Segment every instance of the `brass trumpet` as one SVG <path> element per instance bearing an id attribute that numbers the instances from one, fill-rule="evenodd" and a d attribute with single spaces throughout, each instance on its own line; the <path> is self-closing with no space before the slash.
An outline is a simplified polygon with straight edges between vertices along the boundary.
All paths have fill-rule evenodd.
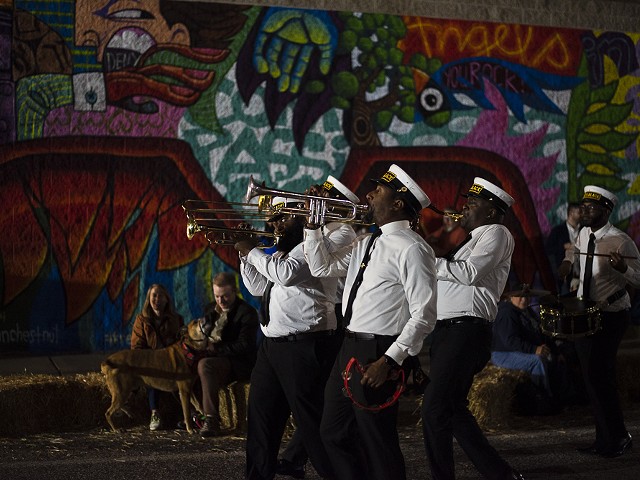
<path id="1" fill-rule="evenodd" d="M 286 199 L 292 199 L 304 205 L 294 207 L 284 206 L 277 209 L 272 205 L 274 213 L 303 216 L 307 217 L 309 223 L 320 225 L 330 222 L 355 223 L 365 224 L 364 218 L 368 210 L 368 204 L 357 204 L 348 200 L 298 193 L 275 189 L 271 189 L 259 184 L 251 176 L 245 197 L 245 202 L 249 202 L 256 197 L 264 197 L 269 199 L 268 203 L 271 204 L 273 197 L 282 197 Z"/>
<path id="2" fill-rule="evenodd" d="M 260 220 L 266 221 L 273 213 L 267 199 L 259 199 L 258 204 L 228 203 L 223 206 L 217 207 L 221 203 L 196 200 L 187 200 L 181 205 L 187 216 L 186 236 L 190 240 L 197 234 L 203 234 L 210 245 L 233 245 L 238 241 L 238 237 L 245 235 L 258 236 L 272 239 L 271 243 L 260 242 L 257 248 L 271 248 L 277 244 L 278 236 L 273 232 L 257 230 L 246 230 L 228 226 L 229 222 L 237 224 Z M 234 204 L 243 208 L 239 210 L 231 208 Z"/>
<path id="3" fill-rule="evenodd" d="M 443 211 L 439 209 L 432 204 L 430 204 L 427 208 L 431 209 L 431 210 L 440 215 L 445 216 L 450 218 L 454 221 L 456 222 L 460 220 L 464 215 L 460 213 L 450 212 Z"/>

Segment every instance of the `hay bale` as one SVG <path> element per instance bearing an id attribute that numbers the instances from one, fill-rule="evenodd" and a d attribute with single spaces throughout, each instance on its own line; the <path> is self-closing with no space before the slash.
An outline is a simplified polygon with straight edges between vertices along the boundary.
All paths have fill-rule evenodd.
<path id="1" fill-rule="evenodd" d="M 516 413 L 516 385 L 529 381 L 529 376 L 526 372 L 487 365 L 481 372 L 476 375 L 468 396 L 469 408 L 476 419 L 481 428 L 490 430 L 512 426 Z"/>
<path id="2" fill-rule="evenodd" d="M 0 424 L 0 436 L 14 436 L 44 432 L 72 431 L 86 429 L 88 424 L 94 427 L 104 424 L 104 413 L 109 403 L 108 394 L 102 376 L 96 373 L 64 377 L 48 375 L 15 375 L 3 377 L 0 382 L 0 411 L 4 420 Z"/>
<path id="3" fill-rule="evenodd" d="M 219 390 L 221 428 L 235 430 L 242 432 L 246 431 L 247 413 L 247 408 L 250 385 L 248 382 L 242 382 L 236 381 Z"/>
<path id="4" fill-rule="evenodd" d="M 618 392 L 623 405 L 628 405 L 636 402 L 640 402 L 640 384 L 637 379 L 640 378 L 640 351 L 636 348 L 622 348 L 618 351 L 616 367 L 617 373 Z"/>

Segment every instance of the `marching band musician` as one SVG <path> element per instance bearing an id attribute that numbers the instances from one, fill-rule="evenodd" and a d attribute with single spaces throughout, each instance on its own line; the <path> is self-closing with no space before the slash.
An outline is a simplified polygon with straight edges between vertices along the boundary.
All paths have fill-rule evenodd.
<path id="1" fill-rule="evenodd" d="M 559 277 L 564 278 L 571 272 L 572 264 L 578 260 L 580 264 L 581 278 L 577 293 L 578 297 L 596 302 L 600 310 L 601 320 L 601 329 L 593 334 L 575 339 L 575 346 L 595 419 L 596 437 L 592 444 L 577 449 L 582 453 L 610 457 L 622 456 L 632 445 L 632 438 L 625 425 L 616 386 L 616 356 L 619 345 L 629 322 L 630 297 L 625 287 L 629 284 L 636 288 L 640 287 L 640 262 L 638 248 L 630 237 L 608 221 L 618 198 L 606 189 L 588 184 L 584 189 L 581 213 L 581 223 L 583 227 L 575 243 L 575 248 L 567 251 L 565 259 L 558 269 Z"/>
<path id="2" fill-rule="evenodd" d="M 343 306 L 346 328 L 343 343 L 325 389 L 325 405 L 321 425 L 321 435 L 338 479 L 398 480 L 406 478 L 404 458 L 400 449 L 396 423 L 398 412 L 397 402 L 375 413 L 357 407 L 343 393 L 343 373 L 353 357 L 366 367 L 361 382 L 364 390 L 380 398 L 388 398 L 396 389 L 394 381 L 386 381 L 391 371 L 398 368 L 409 355 L 417 355 L 427 334 L 434 328 L 436 310 L 436 287 L 433 251 L 423 238 L 411 229 L 411 222 L 416 221 L 420 211 L 431 203 L 428 196 L 408 174 L 395 164 L 379 179 L 375 179 L 376 188 L 367 194 L 368 216 L 379 228 L 377 232 L 360 236 L 349 246 L 330 252 L 327 248 L 318 225 L 308 224 L 305 233 L 305 255 L 313 274 L 321 277 L 346 275 Z"/>
<path id="3" fill-rule="evenodd" d="M 279 458 L 276 471 L 280 475 L 291 476 L 295 478 L 304 478 L 305 467 L 308 457 L 302 441 L 300 430 L 296 430 Z M 328 248 L 332 250 L 341 246 L 348 245 L 357 237 L 352 225 L 344 222 L 334 221 L 326 224 L 322 227 L 324 238 Z M 329 175 L 322 186 L 314 186 L 309 189 L 308 194 L 341 200 L 346 200 L 356 205 L 360 203 L 359 197 L 333 176 Z M 344 327 L 343 323 L 341 298 L 344 288 L 344 278 L 338 278 L 336 296 L 335 311 L 337 323 L 336 328 L 336 334 L 340 339 L 340 344 Z M 327 383 L 325 378 L 323 383 Z"/>
<path id="4" fill-rule="evenodd" d="M 270 219 L 279 238 L 276 252 L 270 255 L 256 247 L 257 239 L 253 236 L 239 237 L 235 247 L 240 254 L 241 266 L 240 270 L 245 285 L 251 294 L 262 297 L 261 327 L 264 337 L 258 349 L 257 360 L 251 376 L 251 386 L 248 404 L 248 424 L 246 454 L 246 479 L 273 479 L 276 474 L 277 456 L 282 436 L 289 416 L 293 415 L 314 468 L 324 478 L 333 478 L 332 467 L 320 437 L 319 428 L 323 405 L 324 383 L 338 350 L 334 307 L 336 279 L 319 279 L 312 276 L 303 255 L 303 239 L 304 217 L 279 213 Z M 282 199 L 286 207 L 291 207 L 291 199 Z"/>
<path id="5" fill-rule="evenodd" d="M 485 478 L 495 480 L 522 479 L 489 443 L 469 410 L 467 397 L 475 374 L 483 369 L 491 356 L 492 322 L 496 315 L 498 302 L 508 277 L 515 240 L 503 223 L 504 215 L 515 201 L 507 192 L 485 179 L 476 177 L 467 195 L 467 201 L 462 210 L 461 226 L 468 234 L 467 238 L 444 257 L 436 259 L 438 297 L 437 306 L 438 319 L 433 333 L 430 354 L 430 380 L 423 397 L 422 412 L 424 440 L 433 480 L 451 480 L 455 479 L 453 448 L 453 437 Z"/>

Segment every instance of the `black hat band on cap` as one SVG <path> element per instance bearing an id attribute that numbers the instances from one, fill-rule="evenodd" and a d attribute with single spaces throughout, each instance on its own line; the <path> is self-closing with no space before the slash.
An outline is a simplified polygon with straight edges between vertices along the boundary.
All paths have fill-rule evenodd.
<path id="1" fill-rule="evenodd" d="M 390 187 L 402 196 L 407 202 L 412 210 L 416 213 L 420 212 L 422 209 L 422 205 L 406 186 L 398 179 L 394 173 L 388 171 L 379 179 L 371 179 L 375 182 Z"/>
<path id="2" fill-rule="evenodd" d="M 349 200 L 342 192 L 335 187 L 332 183 L 327 180 L 328 181 L 325 181 L 323 185 L 323 189 L 329 193 L 332 197 L 337 198 L 343 200 Z"/>
<path id="3" fill-rule="evenodd" d="M 583 201 L 590 201 L 598 203 L 604 206 L 610 210 L 613 210 L 614 206 L 613 202 L 603 195 L 599 193 L 591 191 L 584 192 Z"/>
<path id="4" fill-rule="evenodd" d="M 496 195 L 481 185 L 474 183 L 470 188 L 467 195 L 474 195 L 489 201 L 491 202 L 499 209 L 504 213 L 509 209 L 509 206 L 501 199 Z"/>

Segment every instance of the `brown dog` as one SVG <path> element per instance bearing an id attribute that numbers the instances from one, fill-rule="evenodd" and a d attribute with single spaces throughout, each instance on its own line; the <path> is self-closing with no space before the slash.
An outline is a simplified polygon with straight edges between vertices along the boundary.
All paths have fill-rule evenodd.
<path id="1" fill-rule="evenodd" d="M 189 404 L 191 402 L 198 411 L 203 412 L 200 403 L 192 394 L 192 387 L 197 375 L 194 362 L 199 353 L 204 351 L 211 340 L 204 319 L 197 319 L 189 323 L 181 341 L 162 349 L 140 349 L 124 350 L 113 353 L 101 364 L 101 370 L 105 377 L 107 386 L 111 395 L 111 404 L 104 415 L 113 431 L 117 431 L 112 419 L 113 414 L 121 409 L 127 413 L 123 407 L 133 390 L 144 385 L 166 392 L 179 392 L 184 419 L 188 432 L 193 433 Z M 222 312 L 218 321 L 226 320 L 226 313 Z"/>

